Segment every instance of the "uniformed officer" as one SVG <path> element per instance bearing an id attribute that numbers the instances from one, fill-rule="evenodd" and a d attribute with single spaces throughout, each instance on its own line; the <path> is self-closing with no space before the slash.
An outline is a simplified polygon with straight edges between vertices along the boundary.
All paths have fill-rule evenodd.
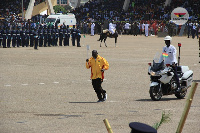
<path id="1" fill-rule="evenodd" d="M 2 30 L 0 25 L 0 48 L 1 46 L 3 37 L 2 39 Z"/>
<path id="2" fill-rule="evenodd" d="M 39 47 L 42 47 L 43 45 L 43 28 L 41 24 L 38 30 L 38 35 L 39 43 Z"/>
<path id="3" fill-rule="evenodd" d="M 30 47 L 33 47 L 34 43 L 34 34 L 33 36 L 34 32 L 34 28 L 35 27 L 31 26 L 31 30 L 29 31 L 30 41 Z"/>
<path id="4" fill-rule="evenodd" d="M 72 42 L 72 46 L 75 46 L 75 42 L 77 29 L 76 30 L 75 25 L 73 25 L 73 29 L 71 30 Z"/>
<path id="5" fill-rule="evenodd" d="M 196 32 L 197 28 L 195 23 L 193 23 L 192 26 L 192 37 L 194 40 Z"/>
<path id="6" fill-rule="evenodd" d="M 189 38 L 192 28 L 192 23 L 189 21 L 187 24 L 187 29 L 188 27 L 187 31 L 188 29 L 187 35 L 188 33 L 188 38 Z"/>
<path id="7" fill-rule="evenodd" d="M 47 47 L 48 36 L 47 29 L 46 25 L 44 25 L 43 33 L 44 39 L 44 47 Z"/>
<path id="8" fill-rule="evenodd" d="M 52 32 L 50 24 L 49 23 L 47 32 L 48 34 L 48 46 L 51 47 L 52 43 L 52 39 L 51 32 Z"/>
<path id="9" fill-rule="evenodd" d="M 63 30 L 64 34 L 64 46 L 69 46 L 70 32 L 68 24 L 67 27 L 64 25 L 64 30 L 63 28 L 64 32 Z"/>
<path id="10" fill-rule="evenodd" d="M 25 42 L 26 38 L 25 40 L 26 36 L 25 33 L 26 35 L 25 27 L 22 27 L 22 28 L 21 32 L 20 30 L 21 42 L 23 48 L 26 44 L 26 40 Z"/>
<path id="11" fill-rule="evenodd" d="M 12 47 L 15 47 L 16 45 L 16 34 L 15 25 L 14 27 L 13 25 L 11 34 L 12 38 Z"/>
<path id="12" fill-rule="evenodd" d="M 59 35 L 59 30 L 57 24 L 55 27 L 55 46 L 59 46 L 57 45 L 58 41 Z"/>
<path id="13" fill-rule="evenodd" d="M 10 27 L 7 27 L 7 33 L 6 31 L 7 35 L 7 48 L 10 48 L 11 40 L 11 36 L 12 38 L 11 33 Z"/>
<path id="14" fill-rule="evenodd" d="M 26 43 L 25 44 L 27 48 L 29 45 L 29 31 L 28 26 L 26 26 L 25 35 L 25 41 Z"/>
<path id="15" fill-rule="evenodd" d="M 34 28 L 33 37 L 34 35 L 34 49 L 36 49 L 37 51 L 38 41 L 38 33 L 37 28 Z"/>
<path id="16" fill-rule="evenodd" d="M 150 126 L 146 124 L 138 122 L 132 122 L 128 124 L 130 125 L 129 126 L 131 129 L 131 133 L 157 133 L 157 130 Z"/>
<path id="17" fill-rule="evenodd" d="M 4 26 L 2 31 L 2 35 L 3 39 L 2 42 L 3 48 L 6 48 L 6 40 L 7 36 L 6 33 L 7 35 L 6 31 L 6 27 Z"/>
<path id="18" fill-rule="evenodd" d="M 77 43 L 77 47 L 81 47 L 80 43 L 81 33 L 80 29 L 78 27 L 76 33 Z"/>
<path id="19" fill-rule="evenodd" d="M 16 33 L 17 43 L 17 47 L 21 46 L 21 40 L 20 31 L 20 27 L 18 25 Z"/>
<path id="20" fill-rule="evenodd" d="M 59 31 L 59 46 L 62 46 L 63 38 L 63 33 L 64 35 L 63 30 L 63 26 L 61 24 Z"/>
<path id="21" fill-rule="evenodd" d="M 52 38 L 52 46 L 56 46 L 55 42 L 56 44 L 56 33 L 54 25 L 52 25 L 52 30 L 51 34 Z"/>

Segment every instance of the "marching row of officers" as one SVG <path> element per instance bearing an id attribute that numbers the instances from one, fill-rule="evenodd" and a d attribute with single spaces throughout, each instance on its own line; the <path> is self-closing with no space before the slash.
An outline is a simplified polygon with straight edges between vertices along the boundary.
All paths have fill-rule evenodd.
<path id="1" fill-rule="evenodd" d="M 81 47 L 80 44 L 81 33 L 80 30 L 75 28 L 75 26 L 74 24 L 72 29 L 69 29 L 69 26 L 67 25 L 60 26 L 60 29 L 56 26 L 51 25 L 53 26 L 47 25 L 49 26 L 43 25 L 45 26 L 40 25 L 39 28 L 37 28 L 31 27 L 30 29 L 26 27 L 22 27 L 22 30 L 20 30 L 20 26 L 19 28 L 18 26 L 16 31 L 14 26 L 13 28 L 12 26 L 12 30 L 10 30 L 10 27 L 3 27 L 3 29 L 2 30 L 0 26 L 0 46 L 2 46 L 4 48 L 10 48 L 11 46 L 12 45 L 12 47 L 18 47 L 20 46 L 25 47 L 31 46 L 29 47 L 34 47 L 34 49 L 37 49 L 39 43 L 39 47 L 45 47 L 58 46 L 58 39 L 59 41 L 59 46 L 69 46 L 69 42 L 70 36 L 71 34 L 72 46 L 75 46 L 75 40 L 77 40 L 77 47 Z"/>

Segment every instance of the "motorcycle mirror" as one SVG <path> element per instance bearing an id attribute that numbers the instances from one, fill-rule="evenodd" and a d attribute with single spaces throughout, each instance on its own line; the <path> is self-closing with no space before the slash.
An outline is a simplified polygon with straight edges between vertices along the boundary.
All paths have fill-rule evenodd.
<path id="1" fill-rule="evenodd" d="M 151 66 L 151 63 L 148 63 L 149 66 Z"/>
<path id="2" fill-rule="evenodd" d="M 178 47 L 181 47 L 181 43 L 178 43 Z"/>

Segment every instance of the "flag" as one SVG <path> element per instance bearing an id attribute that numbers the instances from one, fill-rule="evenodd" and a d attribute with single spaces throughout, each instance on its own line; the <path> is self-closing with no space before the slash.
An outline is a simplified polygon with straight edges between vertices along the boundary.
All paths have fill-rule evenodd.
<path id="1" fill-rule="evenodd" d="M 163 57 L 168 57 L 168 54 L 166 53 L 162 53 Z"/>

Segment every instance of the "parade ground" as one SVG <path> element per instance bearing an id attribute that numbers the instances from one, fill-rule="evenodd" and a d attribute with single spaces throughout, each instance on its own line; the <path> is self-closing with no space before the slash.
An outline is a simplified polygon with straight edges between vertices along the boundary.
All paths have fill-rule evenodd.
<path id="1" fill-rule="evenodd" d="M 157 133 L 175 133 L 181 118 L 190 90 L 189 88 L 185 99 L 178 99 L 173 95 L 167 96 L 163 96 L 160 101 L 152 101 L 149 94 L 150 78 L 148 74 L 148 63 L 152 62 L 154 55 L 158 52 L 162 53 L 162 48 L 165 46 L 164 37 L 151 36 L 147 37 L 143 36 L 119 35 L 116 48 L 112 37 L 107 39 L 107 48 L 102 42 L 102 47 L 99 47 L 100 43 L 97 39 L 99 39 L 99 35 L 91 36 L 87 35 L 81 38 L 81 47 L 73 47 L 70 41 L 70 46 L 44 47 L 38 47 L 38 51 L 31 47 L 7 48 L 0 48 L 0 133 L 108 133 L 103 120 L 107 119 L 114 133 L 130 133 L 129 122 L 139 122 L 147 124 L 151 126 L 160 121 L 163 111 L 170 114 L 170 121 L 161 125 Z M 98 100 L 96 94 L 93 89 L 90 78 L 90 74 L 91 70 L 85 68 L 86 59 L 91 57 L 91 50 L 98 50 L 99 55 L 106 58 L 110 66 L 109 70 L 105 71 L 105 79 L 102 86 L 107 91 L 108 97 L 107 101 L 99 103 L 95 102 Z M 187 65 L 194 72 L 193 79 L 195 82 L 200 83 L 199 42 L 195 39 L 185 37 L 172 37 L 172 43 L 177 49 L 177 57 L 178 55 L 178 43 L 182 44 L 181 50 L 180 65 Z M 200 132 L 200 85 L 198 85 L 182 133 L 196 133 Z M 89 45 L 90 49 L 87 55 L 87 45 Z"/>

